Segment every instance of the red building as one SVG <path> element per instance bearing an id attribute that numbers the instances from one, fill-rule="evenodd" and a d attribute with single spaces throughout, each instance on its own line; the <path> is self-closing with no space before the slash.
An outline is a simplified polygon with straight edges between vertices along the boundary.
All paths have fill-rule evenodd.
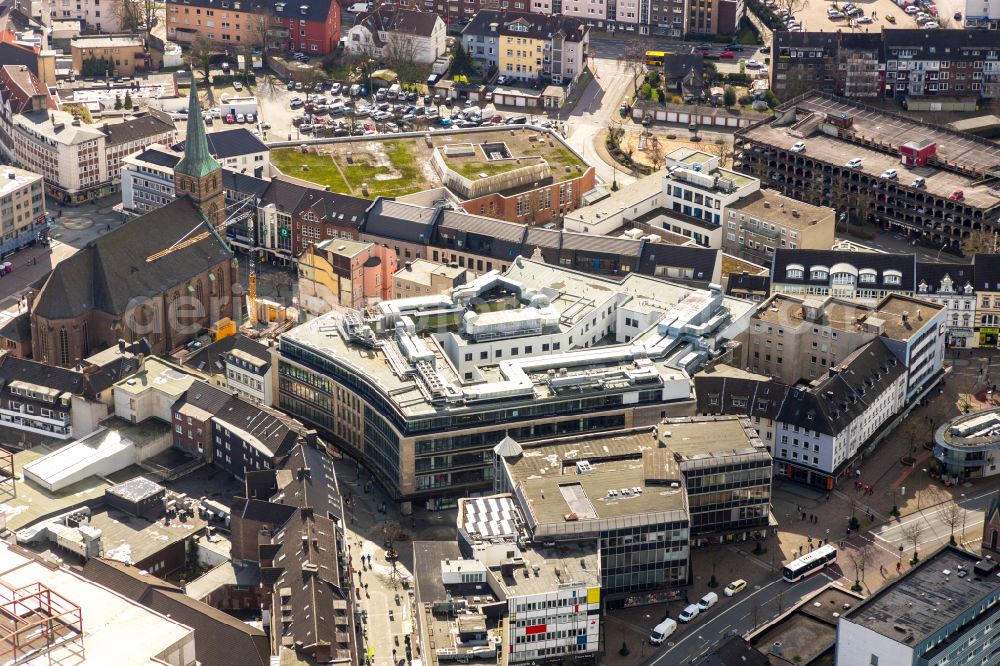
<path id="1" fill-rule="evenodd" d="M 271 2 L 275 24 L 271 30 L 274 40 L 274 46 L 290 52 L 301 52 L 310 55 L 325 55 L 338 48 L 340 40 L 341 18 L 341 9 L 337 0 L 279 0 Z"/>
<path id="2" fill-rule="evenodd" d="M 523 223 L 532 226 L 545 224 L 552 221 L 556 218 L 581 207 L 583 194 L 596 186 L 596 170 L 590 166 L 584 173 L 577 177 L 553 183 L 551 177 L 536 186 L 506 192 L 489 194 L 462 202 L 462 206 L 466 212 L 511 222 Z"/>
<path id="3" fill-rule="evenodd" d="M 910 167 L 922 167 L 927 165 L 929 158 L 936 154 L 936 143 L 928 139 L 916 141 L 910 141 L 900 146 L 901 161 L 903 165 Z"/>

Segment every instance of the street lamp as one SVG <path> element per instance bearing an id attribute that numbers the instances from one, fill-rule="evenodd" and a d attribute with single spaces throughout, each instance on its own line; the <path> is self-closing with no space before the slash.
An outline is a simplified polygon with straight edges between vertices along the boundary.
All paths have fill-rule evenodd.
<path id="1" fill-rule="evenodd" d="M 961 539 L 960 543 L 964 546 L 964 540 L 966 528 L 966 520 L 968 512 L 963 508 L 963 523 Z M 961 504 L 965 499 L 965 495 L 963 492 L 960 496 L 962 500 L 958 503 L 961 508 Z"/>

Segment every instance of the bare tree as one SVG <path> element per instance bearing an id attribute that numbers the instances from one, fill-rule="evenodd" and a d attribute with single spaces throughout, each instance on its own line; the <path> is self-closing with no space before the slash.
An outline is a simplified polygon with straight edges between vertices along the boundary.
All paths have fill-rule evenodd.
<path id="1" fill-rule="evenodd" d="M 914 564 L 919 561 L 918 549 L 923 530 L 922 526 L 919 524 L 919 520 L 914 520 L 913 522 L 905 526 L 903 530 L 903 534 L 906 541 L 912 545 L 913 549 L 913 556 L 911 562 Z"/>
<path id="2" fill-rule="evenodd" d="M 418 52 L 416 39 L 410 36 L 393 33 L 388 35 L 382 49 L 382 62 L 390 68 L 398 72 L 414 66 Z"/>
<path id="3" fill-rule="evenodd" d="M 648 150 L 649 156 L 653 164 L 654 170 L 658 170 L 664 159 L 664 149 L 657 136 L 652 134 L 647 140 Z"/>
<path id="4" fill-rule="evenodd" d="M 113 0 L 106 10 L 118 23 L 120 32 L 127 33 L 135 33 L 140 32 L 142 20 L 140 3 L 136 0 Z"/>
<path id="5" fill-rule="evenodd" d="M 870 542 L 864 542 L 860 546 L 850 549 L 848 553 L 848 558 L 854 568 L 855 578 L 855 582 L 853 588 L 856 592 L 862 590 L 865 573 L 865 569 L 874 560 L 874 548 Z"/>
<path id="6" fill-rule="evenodd" d="M 777 7 L 777 11 L 785 11 L 790 15 L 794 15 L 801 11 L 807 5 L 807 0 L 776 0 Z"/>
<path id="7" fill-rule="evenodd" d="M 958 525 L 962 524 L 964 516 L 964 512 L 960 505 L 956 502 L 952 502 L 943 509 L 941 516 L 941 520 L 950 529 L 950 545 L 956 545 L 956 541 L 954 533 Z"/>
<path id="8" fill-rule="evenodd" d="M 962 240 L 961 245 L 962 252 L 967 256 L 971 256 L 980 253 L 987 254 L 997 252 L 998 238 L 995 231 L 981 228 L 971 231 L 969 235 Z"/>
<path id="9" fill-rule="evenodd" d="M 265 66 L 257 79 L 259 88 L 271 93 L 276 92 L 281 84 L 280 79 L 274 74 L 267 65 L 268 56 L 279 50 L 275 36 L 272 31 L 278 23 L 272 11 L 263 6 L 260 11 L 249 15 L 249 38 L 250 46 L 259 49 Z"/>
<path id="10" fill-rule="evenodd" d="M 622 59 L 626 70 L 633 79 L 633 96 L 637 95 L 638 91 L 638 81 L 641 74 L 645 71 L 646 65 L 646 53 L 649 48 L 649 42 L 645 39 L 641 37 L 635 37 L 628 40 L 625 46 Z"/>
<path id="11" fill-rule="evenodd" d="M 156 21 L 163 15 L 165 8 L 165 2 L 162 0 L 135 0 L 138 7 L 138 14 L 143 24 L 143 30 L 147 36 L 150 34 Z"/>
<path id="12" fill-rule="evenodd" d="M 724 168 L 728 166 L 734 153 L 732 144 L 731 144 L 723 139 L 719 139 L 711 145 L 711 149 L 712 153 L 719 158 L 720 166 Z"/>
<path id="13" fill-rule="evenodd" d="M 216 51 L 216 46 L 210 39 L 203 35 L 198 35 L 191 43 L 189 54 L 192 77 L 196 68 L 200 68 L 203 73 L 206 85 L 210 83 L 209 78 L 210 74 L 211 58 Z"/>

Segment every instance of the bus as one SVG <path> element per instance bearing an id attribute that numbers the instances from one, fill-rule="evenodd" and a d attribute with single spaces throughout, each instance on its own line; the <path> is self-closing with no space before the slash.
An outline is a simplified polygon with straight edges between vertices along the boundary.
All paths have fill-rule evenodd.
<path id="1" fill-rule="evenodd" d="M 831 563 L 836 561 L 837 555 L 837 549 L 833 546 L 828 544 L 818 548 L 807 554 L 793 561 L 783 568 L 782 575 L 784 580 L 792 583 L 797 582 L 821 570 Z"/>
<path id="2" fill-rule="evenodd" d="M 648 51 L 645 53 L 646 63 L 649 66 L 663 67 L 664 57 L 675 54 L 672 52 L 654 51 Z"/>

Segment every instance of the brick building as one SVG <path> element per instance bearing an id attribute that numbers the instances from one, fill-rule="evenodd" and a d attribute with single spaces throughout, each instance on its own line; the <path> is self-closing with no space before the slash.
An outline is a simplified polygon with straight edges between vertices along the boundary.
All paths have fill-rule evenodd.
<path id="1" fill-rule="evenodd" d="M 975 101 L 1000 97 L 1000 45 L 992 32 L 972 30 L 950 30 L 894 29 L 870 33 L 826 32 L 776 32 L 774 42 L 774 66 L 771 72 L 771 88 L 778 98 L 784 100 L 812 91 L 819 91 L 846 97 L 881 97 L 900 101 L 912 109 L 923 100 L 976 106 Z"/>

